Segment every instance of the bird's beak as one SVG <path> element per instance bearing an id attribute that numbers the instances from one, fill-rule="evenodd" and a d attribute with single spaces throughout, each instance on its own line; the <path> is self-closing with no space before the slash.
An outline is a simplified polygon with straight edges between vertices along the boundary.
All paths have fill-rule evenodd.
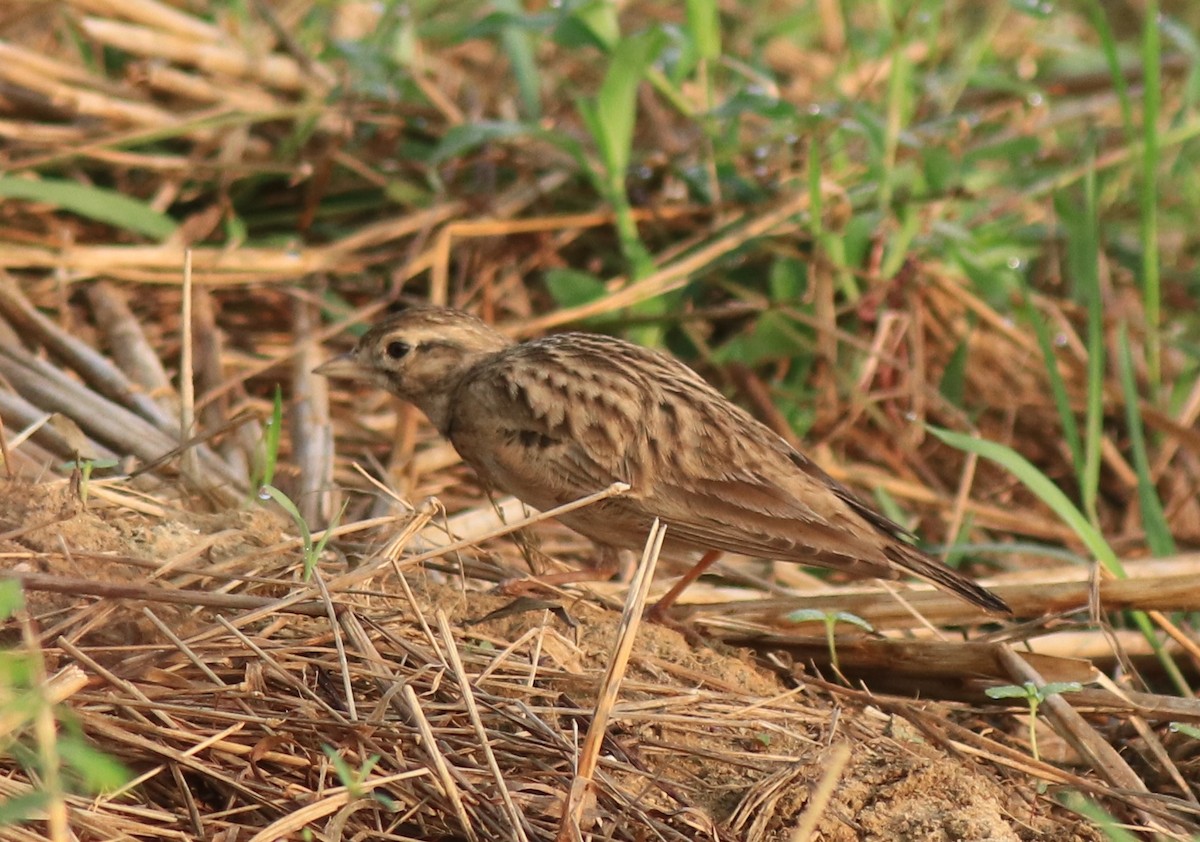
<path id="1" fill-rule="evenodd" d="M 315 368 L 313 373 L 328 377 L 356 380 L 363 380 L 368 379 L 369 374 L 356 358 L 354 352 L 348 352 L 330 359 Z"/>

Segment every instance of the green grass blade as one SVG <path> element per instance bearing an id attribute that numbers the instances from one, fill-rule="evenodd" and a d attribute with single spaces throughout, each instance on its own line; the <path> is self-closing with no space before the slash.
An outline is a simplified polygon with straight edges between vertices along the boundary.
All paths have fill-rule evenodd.
<path id="1" fill-rule="evenodd" d="M 1121 66 L 1115 34 L 1109 24 L 1104 9 L 1098 0 L 1084 0 L 1083 6 L 1099 38 L 1111 79 L 1120 103 L 1122 118 L 1127 137 L 1131 140 L 1135 137 L 1132 105 L 1125 75 Z"/>
<path id="2" fill-rule="evenodd" d="M 1083 471 L 1079 477 L 1081 495 L 1084 509 L 1092 523 L 1098 523 L 1097 505 L 1101 460 L 1101 449 L 1103 433 L 1103 397 L 1106 361 L 1104 333 L 1103 292 L 1100 284 L 1098 258 L 1100 251 L 1099 225 L 1096 209 L 1096 173 L 1093 165 L 1084 179 L 1084 222 L 1077 242 L 1071 244 L 1077 257 L 1076 264 L 1080 275 L 1076 280 L 1087 307 L 1087 402 L 1086 406 Z"/>
<path id="3" fill-rule="evenodd" d="M 720 57 L 721 46 L 718 10 L 715 0 L 687 0 L 686 5 L 687 13 L 686 18 L 688 31 L 698 58 L 706 60 L 714 60 Z"/>
<path id="4" fill-rule="evenodd" d="M 1125 830 L 1123 824 L 1106 811 L 1103 807 L 1078 792 L 1070 792 L 1065 794 L 1062 800 L 1067 808 L 1079 814 L 1101 829 L 1105 839 L 1109 842 L 1137 842 L 1141 838 Z"/>
<path id="5" fill-rule="evenodd" d="M 578 4 L 564 4 L 565 14 L 554 34 L 554 38 L 565 46 L 574 47 L 584 43 L 589 43 L 607 52 L 612 52 L 618 44 L 621 36 L 616 4 L 608 0 L 585 0 Z"/>
<path id="6" fill-rule="evenodd" d="M 814 137 L 807 157 L 806 174 L 806 182 L 810 203 L 810 210 L 807 220 L 809 229 L 830 263 L 834 266 L 838 287 L 850 302 L 857 300 L 860 293 L 854 274 L 847 264 L 845 242 L 841 235 L 829 231 L 824 224 L 825 209 L 823 180 L 825 174 L 823 158 L 820 145 Z"/>
<path id="7" fill-rule="evenodd" d="M 896 184 L 896 162 L 901 133 L 911 117 L 913 96 L 911 80 L 913 66 L 908 52 L 909 42 L 898 29 L 890 56 L 891 63 L 887 84 L 885 130 L 882 157 L 880 163 L 879 206 L 886 211 L 891 206 Z"/>
<path id="8" fill-rule="evenodd" d="M 296 524 L 301 536 L 304 552 L 306 558 L 310 555 L 313 549 L 313 542 L 311 532 L 306 521 L 292 500 L 283 492 L 273 485 L 264 485 L 260 492 L 265 494 L 276 502 L 293 520 Z"/>
<path id="9" fill-rule="evenodd" d="M 1139 406 L 1139 402 L 1126 326 L 1121 324 L 1118 337 L 1118 369 L 1124 398 L 1128 431 L 1134 466 L 1137 476 L 1139 502 L 1144 528 L 1151 551 L 1156 556 L 1166 556 L 1175 553 L 1175 543 L 1164 513 L 1163 508 L 1153 481 Z"/>
<path id="10" fill-rule="evenodd" d="M 159 241 L 166 239 L 177 231 L 177 224 L 172 218 L 153 209 L 145 203 L 113 190 L 72 182 L 48 179 L 36 180 L 0 175 L 0 198 L 21 199 L 49 204 L 72 213 Z"/>
<path id="11" fill-rule="evenodd" d="M 1023 306 L 1027 322 L 1033 326 L 1042 355 L 1052 395 L 1063 433 L 1068 445 L 1077 477 L 1083 478 L 1084 456 L 1082 441 L 1077 420 L 1072 409 L 1065 383 L 1057 365 L 1053 342 L 1046 322 L 1037 311 L 1033 303 L 1028 286 L 1024 285 L 1023 290 L 1024 299 Z"/>
<path id="12" fill-rule="evenodd" d="M 261 480 L 258 486 L 270 486 L 273 482 L 276 469 L 279 449 L 281 439 L 283 403 L 281 387 L 276 383 L 271 417 L 267 421 L 263 435 Z"/>
<path id="13" fill-rule="evenodd" d="M 1124 578 L 1126 574 L 1118 558 L 1096 527 L 1047 476 L 1016 451 L 1002 444 L 929 425 L 930 432 L 944 442 L 962 451 L 977 454 L 1003 467 L 1016 477 L 1074 531 L 1094 558 L 1117 577 Z"/>
<path id="14" fill-rule="evenodd" d="M 646 69 L 662 47 L 665 39 L 660 30 L 650 30 L 624 39 L 616 46 L 595 102 L 598 125 L 590 128 L 601 133 L 606 141 L 601 147 L 605 152 L 605 162 L 610 174 L 619 173 L 622 180 L 629 163 L 637 111 L 636 99 L 638 86 L 645 77 Z"/>
<path id="15" fill-rule="evenodd" d="M 929 425 L 927 429 L 944 442 L 965 452 L 975 453 L 996 463 L 1014 475 L 1076 533 L 1092 555 L 1105 569 L 1118 578 L 1128 577 L 1121 562 L 1098 530 L 1052 481 L 1021 455 L 1004 445 Z M 1154 624 L 1145 611 L 1130 611 L 1133 621 L 1150 644 L 1163 667 L 1181 694 L 1191 698 L 1190 685 L 1160 641 Z"/>
<path id="16" fill-rule="evenodd" d="M 653 260 L 641 240 L 626 191 L 625 180 L 631 156 L 633 134 L 637 111 L 637 90 L 651 63 L 666 42 L 662 30 L 654 29 L 627 38 L 619 42 L 612 54 L 601 88 L 595 99 L 578 101 L 578 110 L 600 154 L 602 172 L 593 174 L 597 187 L 613 207 L 622 251 L 634 279 L 644 277 L 654 270 Z"/>
<path id="17" fill-rule="evenodd" d="M 534 38 L 526 29 L 517 25 L 509 24 L 502 27 L 500 35 L 501 44 L 508 59 L 517 85 L 523 116 L 533 121 L 539 120 L 541 114 L 541 104 L 540 77 L 534 49 Z M 511 14 L 515 16 L 524 14 L 524 10 L 518 0 L 493 0 L 493 4 L 497 10 Z"/>
<path id="18" fill-rule="evenodd" d="M 537 134 L 537 128 L 529 124 L 518 122 L 480 120 L 451 127 L 443 136 L 426 161 L 431 165 L 437 165 L 451 159 L 463 156 L 477 147 L 494 141 L 520 138 Z"/>
<path id="19" fill-rule="evenodd" d="M 1141 180 L 1139 195 L 1141 227 L 1143 305 L 1145 312 L 1147 372 L 1152 400 L 1159 394 L 1161 382 L 1161 298 L 1158 241 L 1158 193 L 1157 174 L 1160 158 L 1158 125 L 1161 101 L 1159 16 L 1160 12 L 1158 0 L 1147 0 L 1143 13 L 1144 20 L 1142 60 L 1144 78 L 1142 99 L 1143 139 Z"/>

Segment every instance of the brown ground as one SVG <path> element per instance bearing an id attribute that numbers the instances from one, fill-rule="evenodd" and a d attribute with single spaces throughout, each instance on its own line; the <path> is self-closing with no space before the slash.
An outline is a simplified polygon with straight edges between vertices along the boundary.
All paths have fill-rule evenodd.
<path id="1" fill-rule="evenodd" d="M 38 485 L 13 480 L 0 486 L 0 513 L 8 569 L 145 587 L 148 600 L 92 599 L 85 583 L 70 594 L 30 591 L 28 606 L 42 637 L 51 673 L 73 660 L 55 643 L 66 638 L 116 675 L 105 678 L 90 669 L 88 687 L 68 702 L 94 741 L 139 773 L 157 769 L 132 799 L 145 811 L 139 822 L 187 834 L 189 798 L 198 803 L 202 835 L 237 826 L 249 830 L 321 798 L 319 784 L 336 788 L 338 781 L 321 763 L 321 744 L 333 745 L 356 768 L 365 752 L 362 728 L 387 749 L 373 775 L 430 767 L 417 738 L 384 699 L 389 685 L 373 682 L 346 639 L 360 724 L 333 725 L 299 682 L 344 716 L 341 679 L 326 619 L 276 614 L 242 625 L 243 611 L 165 605 L 155 595 L 181 586 L 216 592 L 219 582 L 189 572 L 215 570 L 227 576 L 264 575 L 277 583 L 246 583 L 238 592 L 280 596 L 298 564 L 296 551 L 276 549 L 288 530 L 261 510 L 202 516 L 180 512 L 151 516 L 100 500 L 95 488 L 85 509 L 64 480 L 53 478 Z M 745 653 L 689 644 L 672 629 L 650 625 L 641 628 L 606 738 L 595 817 L 600 838 L 645 839 L 651 825 L 667 838 L 786 840 L 811 809 L 820 810 L 816 838 L 832 840 L 1094 839 L 1096 834 L 1072 827 L 1025 779 L 936 744 L 909 722 L 831 695 L 822 683 L 786 682 Z M 574 630 L 546 611 L 475 621 L 512 600 L 475 591 L 472 584 L 411 569 L 420 617 L 438 634 L 434 616 L 445 611 L 469 675 L 491 674 L 472 682 L 509 788 L 538 838 L 551 838 L 569 782 L 571 755 L 586 728 L 601 676 L 615 646 L 619 614 L 583 600 L 567 606 Z M 443 657 L 434 652 L 389 568 L 354 590 L 334 594 L 335 602 L 351 608 L 399 679 L 416 689 L 435 731 L 462 720 L 462 701 Z M 453 838 L 462 825 L 427 793 L 421 812 L 393 829 L 414 838 Z M 195 750 L 174 780 L 161 759 L 198 742 L 236 713 L 237 729 L 224 740 L 251 750 Z M 156 734 L 157 750 L 136 742 L 131 734 L 153 737 L 140 707 L 125 707 L 137 688 L 166 707 L 173 728 L 190 736 Z M 495 784 L 478 757 L 457 754 L 449 735 L 441 750 L 486 802 L 497 802 Z M 146 607 L 191 645 L 223 680 L 219 692 L 143 614 Z M 225 632 L 212 637 L 214 612 L 242 628 L 298 685 L 282 684 L 249 645 Z M 828 801 L 814 806 L 815 792 L 844 745 L 850 754 Z M 420 794 L 398 785 L 386 789 L 400 808 L 417 805 Z M 128 820 L 103 803 L 96 815 L 132 834 Z M 178 565 L 152 584 L 149 566 Z M 931 703 L 922 710 L 979 723 Z M 329 557 L 321 575 L 331 580 L 342 567 Z M 531 721 L 550 731 L 529 744 Z M 498 666 L 492 659 L 515 641 L 519 644 Z M 248 791 L 230 788 L 232 779 L 254 784 Z M 539 655 L 531 667 L 529 646 L 536 641 Z M 472 736 L 458 733 L 470 753 Z M 309 827 L 329 829 L 323 817 Z"/>

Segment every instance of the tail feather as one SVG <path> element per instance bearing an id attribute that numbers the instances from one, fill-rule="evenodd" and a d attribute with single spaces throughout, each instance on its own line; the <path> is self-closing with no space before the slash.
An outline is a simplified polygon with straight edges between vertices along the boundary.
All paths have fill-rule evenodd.
<path id="1" fill-rule="evenodd" d="M 833 492 L 878 533 L 884 536 L 884 545 L 880 547 L 883 555 L 894 567 L 893 572 L 906 571 L 950 592 L 990 612 L 1011 615 L 1012 611 L 1005 601 L 977 583 L 926 554 L 905 540 L 912 537 L 910 532 L 865 504 L 843 485 L 824 474 L 825 480 Z"/>
<path id="2" fill-rule="evenodd" d="M 987 589 L 912 546 L 897 541 L 884 549 L 884 554 L 900 568 L 956 595 L 990 612 L 1011 615 L 1013 611 L 1004 600 Z"/>

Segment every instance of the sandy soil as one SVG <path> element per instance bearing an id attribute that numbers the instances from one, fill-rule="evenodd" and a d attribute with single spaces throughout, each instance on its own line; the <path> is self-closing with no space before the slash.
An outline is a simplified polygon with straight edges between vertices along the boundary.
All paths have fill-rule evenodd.
<path id="1" fill-rule="evenodd" d="M 1012 840 L 1097 838 L 1084 829 L 1073 831 L 1019 775 L 1004 779 L 995 766 L 955 755 L 923 738 L 910 724 L 874 709 L 856 708 L 781 678 L 744 653 L 692 645 L 672 629 L 643 625 L 620 696 L 627 708 L 609 726 L 607 756 L 621 756 L 610 771 L 616 789 L 695 831 L 696 839 L 786 840 L 813 804 L 815 790 L 841 745 L 850 746 L 849 759 L 820 815 L 815 838 L 830 840 Z M 257 509 L 217 515 L 180 511 L 145 514 L 93 497 L 86 508 L 66 481 L 54 479 L 39 485 L 10 480 L 0 485 L 0 525 L 6 569 L 100 582 L 216 590 L 222 579 L 203 575 L 284 577 L 280 569 L 296 566 L 295 553 L 271 550 L 288 537 L 285 522 Z M 501 650 L 542 622 L 537 696 L 589 708 L 617 637 L 618 614 L 583 600 L 567 607 L 574 629 L 549 612 L 519 613 L 477 622 L 512 600 L 471 590 L 472 583 L 409 570 L 422 618 L 446 611 L 461 648 Z M 162 642 L 162 634 L 139 610 L 147 605 L 182 638 L 212 628 L 211 609 L 87 596 L 86 587 L 77 593 L 28 592 L 28 608 L 45 636 L 64 633 L 128 682 L 161 684 L 161 671 L 181 668 L 178 654 L 129 660 L 129 652 Z M 394 637 L 420 639 L 419 621 L 396 595 L 396 573 L 389 569 L 347 598 Z M 142 795 L 165 813 L 184 810 L 162 787 L 146 787 Z M 288 633 L 309 641 L 321 633 L 322 618 L 299 618 Z M 573 740 L 581 724 L 549 714 L 543 720 Z M 94 742 L 139 768 L 127 745 L 108 745 L 103 735 L 93 734 Z M 530 688 L 511 684 L 496 686 L 497 696 L 530 699 Z M 49 641 L 48 668 L 57 670 L 71 659 Z M 236 649 L 223 654 L 223 662 L 252 663 L 254 652 Z M 265 582 L 239 589 L 266 595 L 284 591 Z M 241 713 L 254 716 L 254 694 L 240 697 Z M 283 627 L 273 616 L 247 628 Z M 332 555 L 327 561 L 329 576 L 344 568 Z M 775 714 L 761 719 L 753 711 L 769 705 Z M 106 716 L 128 715 L 115 707 Z"/>

